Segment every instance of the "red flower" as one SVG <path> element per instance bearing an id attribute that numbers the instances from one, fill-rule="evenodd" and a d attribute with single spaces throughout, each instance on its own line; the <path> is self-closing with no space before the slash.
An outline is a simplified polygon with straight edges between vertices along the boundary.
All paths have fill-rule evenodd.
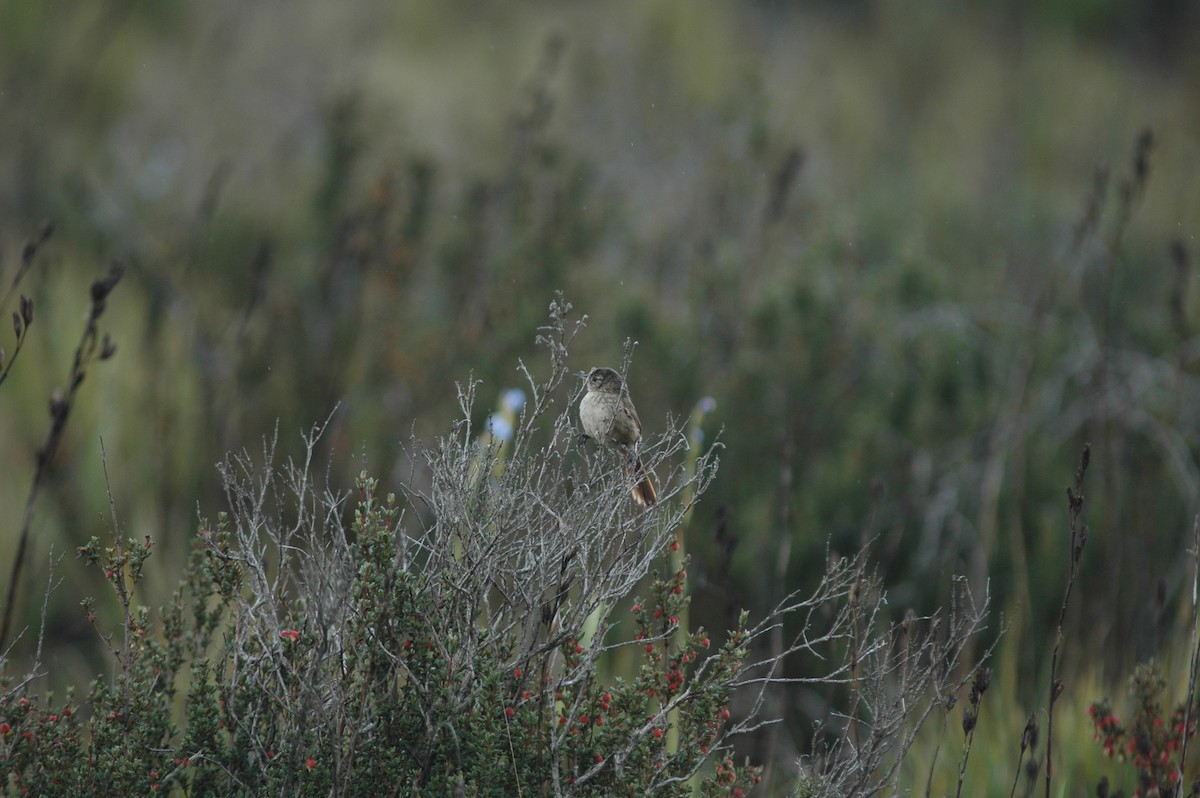
<path id="1" fill-rule="evenodd" d="M 519 679 L 522 677 L 522 669 L 518 667 L 514 669 L 513 674 L 514 678 Z"/>
<path id="2" fill-rule="evenodd" d="M 305 764 L 308 770 L 313 770 L 316 766 L 316 760 L 311 757 L 305 759 Z"/>
<path id="3" fill-rule="evenodd" d="M 507 718 L 513 718 L 515 714 L 515 709 L 510 706 L 505 708 L 504 713 Z"/>
<path id="4" fill-rule="evenodd" d="M 661 738 L 663 735 L 663 728 L 654 728 L 652 733 L 655 738 Z"/>
<path id="5" fill-rule="evenodd" d="M 8 735 L 11 731 L 11 726 L 7 723 L 0 723 L 0 735 Z"/>
<path id="6" fill-rule="evenodd" d="M 298 640 L 300 636 L 300 631 L 293 629 L 286 629 L 280 632 L 280 636 L 283 638 L 294 642 Z"/>

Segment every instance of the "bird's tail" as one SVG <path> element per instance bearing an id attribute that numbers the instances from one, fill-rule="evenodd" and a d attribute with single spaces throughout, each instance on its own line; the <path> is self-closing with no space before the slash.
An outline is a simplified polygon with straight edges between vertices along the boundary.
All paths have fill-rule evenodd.
<path id="1" fill-rule="evenodd" d="M 637 504 L 643 507 L 649 507 L 657 502 L 657 493 L 650 474 L 638 456 L 629 470 L 636 482 L 632 489 L 633 498 Z"/>

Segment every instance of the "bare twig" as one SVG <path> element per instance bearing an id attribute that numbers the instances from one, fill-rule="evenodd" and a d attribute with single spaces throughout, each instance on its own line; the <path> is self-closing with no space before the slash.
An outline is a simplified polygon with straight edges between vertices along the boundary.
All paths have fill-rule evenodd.
<path id="1" fill-rule="evenodd" d="M 1026 750 L 1030 750 L 1031 762 L 1037 745 L 1038 729 L 1037 714 L 1036 711 L 1030 714 L 1022 734 L 1017 765 L 1014 775 L 1014 779 L 1010 794 L 1010 798 L 1015 795 L 1015 791 L 1021 775 L 1021 766 L 1025 756 Z"/>
<path id="2" fill-rule="evenodd" d="M 973 742 L 974 734 L 977 726 L 982 697 L 990 685 L 991 669 L 985 666 L 976 670 L 968 702 L 964 708 L 963 727 L 966 737 L 963 752 L 960 763 L 956 793 L 956 798 L 961 797 L 965 779 L 966 770 Z"/>
<path id="3" fill-rule="evenodd" d="M 1185 712 L 1179 760 L 1180 779 L 1179 783 L 1182 787 L 1182 776 L 1184 769 L 1191 735 L 1190 730 L 1194 721 L 1193 709 L 1196 690 L 1198 671 L 1200 671 L 1200 642 L 1197 635 L 1197 625 L 1200 618 L 1200 603 L 1198 603 L 1198 590 L 1200 590 L 1200 516 L 1196 516 L 1193 527 L 1193 544 L 1190 551 L 1193 567 L 1193 581 L 1191 598 L 1192 610 L 1190 637 L 1190 645 L 1191 653 L 1187 694 L 1184 702 Z"/>
<path id="4" fill-rule="evenodd" d="M 1076 470 L 1074 487 L 1067 488 L 1070 541 L 1067 582 L 1061 607 L 1052 654 L 1047 719 L 1047 736 L 1045 786 L 1046 797 L 1050 798 L 1052 777 L 1053 719 L 1054 707 L 1063 690 L 1063 685 L 1058 676 L 1058 661 L 1063 640 L 1063 629 L 1068 603 L 1081 561 L 1082 553 L 1088 539 L 1088 526 L 1079 524 L 1083 503 L 1082 485 L 1090 460 L 1090 445 L 1085 444 Z"/>
<path id="5" fill-rule="evenodd" d="M 42 662 L 42 657 L 49 606 L 50 596 L 61 583 L 61 578 L 56 576 L 57 569 L 62 559 L 62 555 L 55 556 L 52 546 L 48 556 L 47 580 L 43 598 L 39 629 L 32 661 L 24 676 L 14 682 L 8 683 L 0 692 L 1 701 L 24 690 L 30 683 L 47 675 Z M 10 655 L 12 646 L 0 653 L 0 667 L 4 664 Z M 21 638 L 19 634 L 13 644 Z"/>
<path id="6" fill-rule="evenodd" d="M 42 487 L 48 476 L 53 459 L 64 433 L 65 427 L 79 387 L 85 378 L 88 366 L 95 357 L 105 361 L 115 353 L 115 346 L 106 335 L 100 340 L 98 322 L 105 309 L 108 296 L 123 275 L 123 266 L 114 264 L 105 278 L 93 282 L 91 289 L 91 305 L 81 338 L 75 352 L 65 392 L 57 390 L 50 400 L 51 426 L 37 455 L 34 475 L 26 503 L 16 552 L 12 561 L 7 594 L 0 626 L 0 648 L 8 640 L 17 596 L 17 590 L 23 568 L 36 502 Z"/>
<path id="7" fill-rule="evenodd" d="M 55 226 L 53 222 L 46 220 L 42 224 L 37 235 L 29 240 L 23 245 L 21 255 L 21 262 L 15 275 L 5 292 L 4 296 L 0 301 L 0 308 L 6 305 L 22 279 L 34 265 L 35 257 L 41 248 L 54 232 Z"/>
<path id="8" fill-rule="evenodd" d="M 132 664 L 130 655 L 131 633 L 130 596 L 127 583 L 127 577 L 124 564 L 126 560 L 123 538 L 118 521 L 108 472 L 106 451 L 102 436 L 99 440 L 101 460 L 107 498 L 109 503 L 111 528 L 118 560 L 122 564 L 119 573 L 115 573 L 112 581 L 123 611 L 122 626 L 123 634 L 120 658 L 123 673 L 122 692 L 126 706 L 128 705 L 130 685 L 129 680 L 129 670 Z"/>

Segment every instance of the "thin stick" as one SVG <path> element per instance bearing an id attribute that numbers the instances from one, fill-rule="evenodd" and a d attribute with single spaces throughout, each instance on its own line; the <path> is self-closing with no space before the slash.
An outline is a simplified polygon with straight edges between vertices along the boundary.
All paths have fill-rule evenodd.
<path id="1" fill-rule="evenodd" d="M 1062 693 L 1063 685 L 1057 677 L 1058 660 L 1063 639 L 1063 629 L 1068 603 L 1088 534 L 1088 526 L 1078 524 L 1083 502 L 1082 485 L 1090 460 L 1090 444 L 1085 444 L 1076 473 L 1074 488 L 1067 487 L 1069 521 L 1070 525 L 1070 544 L 1068 579 L 1061 607 L 1052 656 L 1049 691 L 1049 704 L 1048 708 L 1045 789 L 1046 798 L 1051 797 L 1053 730 L 1053 719 L 1054 705 Z"/>
<path id="2" fill-rule="evenodd" d="M 971 690 L 968 705 L 964 707 L 963 726 L 966 736 L 964 747 L 959 769 L 956 798 L 961 798 L 967 766 L 973 743 L 974 734 L 977 726 L 983 695 L 989 687 L 991 678 L 991 669 L 986 666 L 981 666 L 976 670 Z"/>
<path id="3" fill-rule="evenodd" d="M 110 511 L 112 531 L 118 556 L 119 572 L 114 573 L 114 582 L 123 610 L 123 637 L 121 661 L 124 678 L 122 687 L 126 706 L 128 706 L 130 683 L 129 676 L 130 660 L 130 642 L 131 632 L 130 599 L 127 588 L 125 568 L 126 564 L 124 548 L 115 510 L 115 502 L 112 494 L 107 465 L 106 452 L 102 436 L 99 440 L 105 485 Z"/>
<path id="4" fill-rule="evenodd" d="M 105 308 L 107 296 L 123 274 L 123 267 L 114 264 L 106 278 L 94 282 L 91 287 L 92 304 L 80 341 L 76 349 L 65 393 L 56 391 L 50 402 L 52 422 L 43 444 L 37 453 L 35 472 L 27 499 L 17 550 L 13 559 L 2 621 L 0 621 L 0 649 L 9 637 L 19 581 L 23 568 L 36 500 L 47 477 L 57 449 L 62 439 L 67 421 L 78 389 L 84 379 L 87 366 L 94 356 L 104 361 L 113 355 L 115 348 L 106 335 L 98 350 L 98 320 Z"/>
<path id="5" fill-rule="evenodd" d="M 1200 670 L 1200 643 L 1197 639 L 1197 622 L 1200 609 L 1197 599 L 1200 586 L 1200 514 L 1194 519 L 1193 534 L 1193 546 L 1190 552 L 1193 560 L 1193 576 L 1191 642 L 1192 655 L 1190 665 L 1188 689 L 1185 705 L 1185 713 L 1179 761 L 1180 779 L 1181 788 L 1184 765 L 1185 766 L 1190 736 L 1189 730 L 1193 721 L 1193 699 L 1195 694 L 1198 668 Z"/>
<path id="6" fill-rule="evenodd" d="M 1029 717 L 1022 736 L 1019 755 L 1013 783 L 1010 793 L 1010 798 L 1014 797 L 1021 773 L 1021 766 L 1024 760 L 1026 749 L 1036 749 L 1037 725 L 1037 719 L 1036 712 L 1032 712 Z M 1030 793 L 1031 785 L 1026 788 L 1026 795 Z M 1031 761 L 1034 754 L 1034 750 L 1030 750 Z"/>

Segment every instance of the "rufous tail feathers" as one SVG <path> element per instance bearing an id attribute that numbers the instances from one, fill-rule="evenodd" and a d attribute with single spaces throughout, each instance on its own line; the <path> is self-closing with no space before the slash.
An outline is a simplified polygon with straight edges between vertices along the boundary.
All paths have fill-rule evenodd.
<path id="1" fill-rule="evenodd" d="M 636 503 L 643 507 L 649 507 L 657 502 L 657 493 L 653 482 L 648 472 L 639 457 L 633 465 L 630 471 L 637 481 L 632 490 L 633 497 Z"/>

